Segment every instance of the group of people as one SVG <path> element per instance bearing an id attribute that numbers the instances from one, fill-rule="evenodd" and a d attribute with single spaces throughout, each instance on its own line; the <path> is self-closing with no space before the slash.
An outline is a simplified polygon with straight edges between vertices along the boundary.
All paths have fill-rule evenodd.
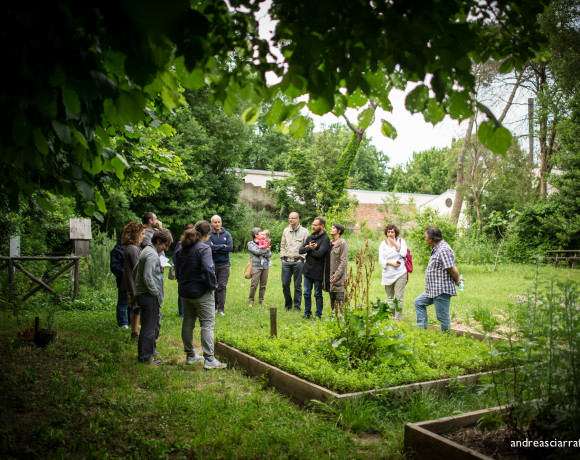
<path id="1" fill-rule="evenodd" d="M 342 237 L 345 228 L 339 223 L 332 224 L 330 231 L 331 240 L 325 231 L 326 221 L 321 217 L 316 217 L 312 224 L 312 233 L 300 225 L 298 213 L 292 212 L 289 216 L 289 225 L 283 232 L 280 247 L 280 257 L 282 264 L 282 283 L 286 310 L 301 311 L 301 300 L 304 295 L 304 318 L 309 319 L 312 315 L 312 294 L 313 288 L 316 308 L 315 316 L 321 318 L 323 307 L 322 290 L 330 293 L 331 308 L 342 308 L 344 301 L 344 284 L 347 272 L 348 244 Z M 249 307 L 254 306 L 256 291 L 258 291 L 258 302 L 263 306 L 272 254 L 269 231 L 254 227 L 251 232 L 251 239 L 246 246 L 250 254 L 251 270 L 251 281 L 248 302 Z M 290 287 L 293 278 L 294 282 L 294 300 Z M 304 294 L 302 290 L 302 280 L 304 280 Z"/>
<path id="2" fill-rule="evenodd" d="M 226 368 L 226 364 L 218 361 L 214 355 L 214 335 L 215 315 L 225 315 L 226 290 L 231 267 L 229 254 L 233 251 L 232 236 L 223 228 L 220 216 L 214 215 L 210 222 L 203 220 L 186 226 L 174 250 L 173 261 L 178 288 L 178 311 L 183 320 L 181 333 L 187 365 L 203 361 L 206 369 Z M 138 361 L 158 363 L 156 344 L 160 329 L 161 307 L 164 296 L 164 269 L 160 259 L 173 241 L 172 233 L 164 228 L 154 213 L 146 213 L 142 222 L 131 221 L 122 229 L 120 242 L 111 253 L 111 270 L 116 274 L 118 287 L 117 320 L 120 327 L 132 329 L 132 338 L 138 339 Z M 343 237 L 345 227 L 333 222 L 327 235 L 325 218 L 317 217 L 312 221 L 312 232 L 301 226 L 298 213 L 293 212 L 288 217 L 289 225 L 284 229 L 280 243 L 281 277 L 286 311 L 302 312 L 301 301 L 304 297 L 303 319 L 312 318 L 312 296 L 315 302 L 314 317 L 321 319 L 323 311 L 323 290 L 329 293 L 332 311 L 342 311 L 345 300 L 345 283 L 347 276 L 348 244 Z M 456 288 L 460 281 L 453 251 L 444 240 L 438 227 L 430 226 L 425 229 L 425 239 L 432 249 L 430 260 L 425 272 L 425 291 L 414 300 L 418 327 L 427 328 L 427 306 L 433 304 L 443 332 L 449 329 L 449 310 L 451 297 L 457 294 Z M 393 315 L 397 321 L 402 319 L 404 291 L 408 280 L 406 262 L 408 248 L 396 225 L 388 224 L 384 231 L 386 238 L 379 247 L 379 263 L 382 268 L 382 280 L 387 296 L 394 301 Z M 264 304 L 267 281 L 272 255 L 269 231 L 254 227 L 247 245 L 251 263 L 251 281 L 248 302 L 250 307 L 254 306 L 256 291 L 259 304 Z M 197 319 L 200 324 L 203 356 L 197 355 L 193 345 L 193 332 Z"/>
<path id="3" fill-rule="evenodd" d="M 187 365 L 203 361 L 205 369 L 224 369 L 226 365 L 214 357 L 214 332 L 215 314 L 224 312 L 225 292 L 230 270 L 229 252 L 233 250 L 231 235 L 221 227 L 221 217 L 213 216 L 210 223 L 204 220 L 186 226 L 174 251 L 173 259 L 178 287 L 180 310 L 183 320 L 181 333 Z M 164 267 L 161 262 L 161 255 L 168 250 L 173 240 L 171 232 L 164 228 L 154 213 L 146 213 L 142 223 L 133 220 L 122 229 L 120 242 L 111 253 L 111 269 L 116 275 L 119 289 L 117 309 L 117 318 L 119 326 L 128 328 L 131 323 L 132 337 L 138 340 L 138 358 L 140 362 L 160 364 L 156 347 L 161 325 L 161 308 L 164 297 Z M 201 329 L 201 344 L 203 356 L 197 355 L 193 345 L 193 331 L 198 318 Z M 122 271 L 118 266 L 118 255 L 122 253 Z"/>
<path id="4" fill-rule="evenodd" d="M 289 214 L 289 225 L 284 229 L 280 245 L 281 277 L 286 311 L 301 311 L 301 301 L 304 297 L 304 320 L 312 317 L 312 290 L 314 295 L 316 309 L 315 316 L 321 318 L 323 310 L 323 290 L 329 292 L 331 308 L 341 310 L 344 304 L 345 286 L 348 258 L 348 244 L 342 236 L 345 229 L 341 224 L 333 223 L 329 231 L 330 239 L 325 230 L 326 220 L 319 216 L 313 220 L 311 233 L 300 225 L 299 213 L 293 212 Z M 437 319 L 441 324 L 441 331 L 448 331 L 450 323 L 449 312 L 451 297 L 457 295 L 456 287 L 460 282 L 460 276 L 455 264 L 454 252 L 443 239 L 440 229 L 435 226 L 428 226 L 424 233 L 426 242 L 433 249 L 425 274 L 425 291 L 414 300 L 417 325 L 421 328 L 427 329 L 427 306 L 434 304 Z M 379 246 L 379 263 L 382 269 L 382 283 L 388 298 L 393 300 L 391 310 L 396 321 L 402 320 L 404 292 L 409 276 L 406 265 L 408 250 L 405 240 L 399 237 L 399 228 L 393 224 L 388 224 L 384 231 L 386 239 Z M 267 280 L 269 263 L 264 265 L 261 261 L 270 259 L 272 255 L 269 246 L 260 246 L 261 230 L 256 228 L 252 230 L 252 240 L 248 244 L 252 265 L 252 280 L 248 305 L 253 306 L 257 287 L 260 282 L 259 302 L 263 303 Z"/>

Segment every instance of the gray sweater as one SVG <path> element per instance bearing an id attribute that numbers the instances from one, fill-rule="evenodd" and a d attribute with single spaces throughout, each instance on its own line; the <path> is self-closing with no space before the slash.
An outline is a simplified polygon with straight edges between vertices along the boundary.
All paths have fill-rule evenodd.
<path id="1" fill-rule="evenodd" d="M 260 249 L 258 245 L 255 241 L 249 241 L 247 245 L 248 249 L 250 253 L 250 259 L 252 262 L 252 269 L 265 269 L 269 268 L 268 263 L 273 254 L 267 249 Z M 264 264 L 261 264 L 261 256 L 265 258 Z"/>
<path id="2" fill-rule="evenodd" d="M 142 294 L 147 294 L 157 297 L 160 307 L 164 297 L 163 272 L 161 266 L 159 255 L 153 245 L 150 244 L 142 250 L 138 263 L 133 270 L 133 275 L 135 282 L 135 296 Z"/>

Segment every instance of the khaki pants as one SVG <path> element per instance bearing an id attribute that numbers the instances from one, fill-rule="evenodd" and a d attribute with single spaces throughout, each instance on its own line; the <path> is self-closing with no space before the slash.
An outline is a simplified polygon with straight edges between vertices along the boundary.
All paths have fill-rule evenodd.
<path id="1" fill-rule="evenodd" d="M 400 277 L 391 285 L 385 285 L 385 289 L 387 297 L 391 298 L 395 297 L 398 301 L 398 311 L 391 310 L 394 314 L 396 320 L 403 320 L 403 304 L 404 290 L 407 283 L 407 272 Z"/>
<path id="2" fill-rule="evenodd" d="M 259 303 L 263 303 L 265 294 L 269 270 L 268 268 L 264 269 L 259 269 L 253 268 L 251 275 L 251 283 L 249 295 L 249 303 L 254 304 L 255 294 L 259 283 L 260 286 L 259 293 Z"/>

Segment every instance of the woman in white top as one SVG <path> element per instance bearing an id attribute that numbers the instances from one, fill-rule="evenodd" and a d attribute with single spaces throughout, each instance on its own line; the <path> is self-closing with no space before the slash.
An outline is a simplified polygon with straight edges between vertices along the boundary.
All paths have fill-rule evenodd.
<path id="1" fill-rule="evenodd" d="M 407 271 L 405 265 L 405 258 L 407 254 L 407 245 L 403 238 L 397 238 L 399 234 L 399 230 L 397 226 L 393 224 L 388 224 L 385 228 L 384 232 L 387 239 L 380 244 L 379 251 L 379 263 L 382 268 L 382 280 L 381 284 L 385 286 L 385 290 L 388 298 L 391 299 L 395 298 L 399 301 L 397 309 L 391 309 L 397 321 L 403 320 L 403 299 L 405 286 L 407 282 Z"/>

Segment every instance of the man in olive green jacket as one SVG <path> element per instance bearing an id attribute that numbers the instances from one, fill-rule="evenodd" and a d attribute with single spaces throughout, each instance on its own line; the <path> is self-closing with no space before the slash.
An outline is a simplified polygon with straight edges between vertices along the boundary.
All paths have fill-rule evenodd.
<path id="1" fill-rule="evenodd" d="M 281 279 L 285 301 L 285 307 L 287 311 L 291 310 L 293 306 L 296 311 L 301 312 L 302 284 L 302 274 L 304 258 L 299 253 L 300 248 L 309 235 L 309 231 L 299 224 L 299 215 L 295 212 L 289 213 L 289 226 L 284 229 L 280 245 L 280 257 L 282 261 L 282 268 Z M 292 278 L 294 276 L 294 301 L 293 301 L 290 289 Z"/>

